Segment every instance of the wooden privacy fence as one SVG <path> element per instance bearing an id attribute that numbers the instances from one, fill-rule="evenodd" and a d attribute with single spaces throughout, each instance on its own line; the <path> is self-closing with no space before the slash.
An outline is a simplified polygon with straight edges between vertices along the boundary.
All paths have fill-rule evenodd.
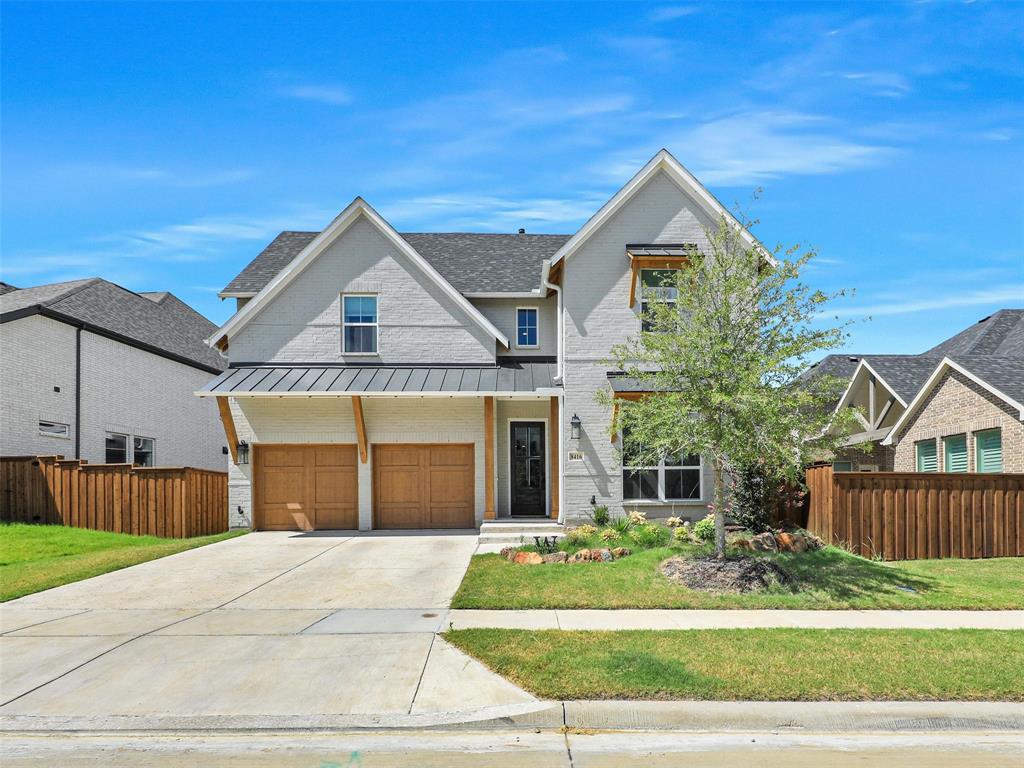
<path id="1" fill-rule="evenodd" d="M 986 558 L 1024 555 L 1024 474 L 972 474 L 884 472 L 880 473 L 834 472 L 831 466 L 816 466 L 807 470 L 809 501 L 807 528 L 827 542 L 842 546 L 865 557 L 877 556 L 889 560 L 956 558 Z"/>
<path id="2" fill-rule="evenodd" d="M 226 473 L 185 467 L 163 468 L 145 468 L 122 464 L 91 465 L 78 460 L 63 460 L 61 456 L 0 457 L 0 521 L 51 524 L 130 534 L 179 538 L 215 534 L 228 530 Z"/>

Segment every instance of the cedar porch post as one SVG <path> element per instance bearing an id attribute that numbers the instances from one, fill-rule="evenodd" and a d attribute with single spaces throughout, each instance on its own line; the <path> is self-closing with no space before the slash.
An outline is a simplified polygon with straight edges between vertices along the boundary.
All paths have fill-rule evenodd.
<path id="1" fill-rule="evenodd" d="M 485 470 L 485 499 L 484 520 L 490 520 L 496 519 L 495 502 L 495 469 L 494 426 L 494 396 L 484 396 L 484 442 Z"/>
<path id="2" fill-rule="evenodd" d="M 359 455 L 361 463 L 366 464 L 368 459 L 368 455 L 367 438 L 361 400 L 360 395 L 351 397 L 356 430 Z"/>
<path id="3" fill-rule="evenodd" d="M 560 429 L 560 418 L 559 397 L 553 395 L 550 399 L 550 416 L 549 420 L 550 430 L 550 460 L 549 481 L 551 497 L 550 506 L 550 517 L 557 520 L 559 516 L 560 506 L 560 467 L 561 449 L 559 441 Z"/>
<path id="4" fill-rule="evenodd" d="M 238 438 L 232 415 L 228 398 L 219 395 L 216 399 L 220 417 L 222 421 L 227 441 L 232 463 L 238 464 L 237 451 Z"/>

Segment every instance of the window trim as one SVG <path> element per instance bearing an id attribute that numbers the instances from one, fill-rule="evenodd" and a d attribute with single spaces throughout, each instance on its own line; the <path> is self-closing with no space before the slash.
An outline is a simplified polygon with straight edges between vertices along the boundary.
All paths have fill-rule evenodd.
<path id="1" fill-rule="evenodd" d="M 37 419 L 37 427 L 39 435 L 53 438 L 71 440 L 70 425 L 65 423 L 44 419 Z M 43 431 L 44 424 L 65 428 L 63 433 L 49 432 Z"/>
<path id="2" fill-rule="evenodd" d="M 104 435 L 104 448 L 105 452 L 104 459 L 104 464 L 123 464 L 121 463 L 131 464 L 131 458 L 132 438 L 131 434 L 105 430 Z M 125 449 L 124 447 L 125 459 L 123 462 L 115 462 L 107 461 L 106 450 L 107 452 L 106 441 L 111 436 L 122 437 L 125 441 Z"/>
<path id="3" fill-rule="evenodd" d="M 937 473 L 939 470 L 939 453 L 936 438 L 927 438 L 929 439 L 918 440 L 914 442 L 915 454 L 915 471 L 919 473 Z M 921 469 L 921 464 L 920 447 L 925 444 L 931 444 L 933 451 L 933 456 L 935 463 L 935 468 L 932 470 L 927 470 Z"/>
<path id="4" fill-rule="evenodd" d="M 138 464 L 135 459 L 136 450 L 135 441 L 140 440 L 149 440 L 152 446 L 149 452 L 153 463 L 145 466 L 149 467 L 153 467 L 157 466 L 155 448 L 156 438 L 135 434 L 133 434 L 131 439 L 132 445 L 131 462 L 134 467 Z"/>
<path id="5" fill-rule="evenodd" d="M 515 349 L 538 349 L 540 346 L 540 327 L 539 308 L 536 306 L 522 305 L 524 306 L 517 306 L 515 310 Z M 519 315 L 520 311 L 529 311 L 533 312 L 535 320 L 534 326 L 537 340 L 536 344 L 519 344 Z"/>
<path id="6" fill-rule="evenodd" d="M 957 474 L 969 472 L 969 455 L 967 437 L 967 433 L 959 433 L 943 436 L 942 441 L 943 445 L 942 454 L 943 464 L 942 469 L 944 473 L 955 473 Z M 954 470 L 950 468 L 950 447 L 951 441 L 962 440 L 964 461 L 962 470 Z"/>
<path id="7" fill-rule="evenodd" d="M 1002 427 L 996 427 L 982 430 L 978 430 L 973 433 L 975 452 L 974 450 L 975 472 L 981 474 L 1001 474 L 1005 472 L 1005 463 L 1003 459 Z M 979 460 L 980 456 L 979 445 L 979 438 L 985 434 L 997 433 L 999 435 L 1000 453 L 1000 465 L 999 469 L 994 471 L 981 469 Z"/>
<path id="8" fill-rule="evenodd" d="M 644 329 L 645 317 L 647 313 L 645 309 L 646 300 L 644 296 L 645 289 L 643 276 L 645 272 L 679 272 L 681 268 L 675 268 L 669 267 L 665 268 L 645 267 L 638 270 L 637 280 L 639 285 L 639 316 L 642 332 L 652 332 Z M 674 307 L 678 306 L 678 293 L 676 298 L 670 301 L 665 301 Z"/>
<path id="9" fill-rule="evenodd" d="M 379 322 L 379 311 L 380 307 L 379 294 L 371 292 L 342 292 L 341 297 L 341 337 L 342 355 L 347 356 L 378 357 L 380 353 Z M 375 323 L 347 323 L 345 317 L 345 299 L 350 297 L 372 297 L 375 301 Z M 347 350 L 345 329 L 348 327 L 370 327 L 374 328 L 375 351 L 369 352 L 356 352 Z"/>
<path id="10" fill-rule="evenodd" d="M 657 465 L 650 466 L 646 465 L 637 466 L 622 464 L 620 479 L 622 485 L 620 492 L 623 504 L 693 504 L 706 503 L 705 495 L 703 457 L 698 455 L 698 464 L 665 465 L 666 459 L 662 458 Z M 698 482 L 699 496 L 694 498 L 686 498 L 666 497 L 666 470 L 693 470 L 698 470 Z M 625 472 L 655 471 L 657 475 L 657 498 L 625 497 Z M 688 456 L 680 456 L 685 460 Z"/>

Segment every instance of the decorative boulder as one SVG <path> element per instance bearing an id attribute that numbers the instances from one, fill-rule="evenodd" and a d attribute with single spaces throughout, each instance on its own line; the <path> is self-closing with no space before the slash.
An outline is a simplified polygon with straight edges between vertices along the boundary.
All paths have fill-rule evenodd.
<path id="1" fill-rule="evenodd" d="M 807 536 L 806 542 L 808 551 L 814 551 L 822 549 L 825 545 L 824 541 L 818 536 L 812 534 Z"/>
<path id="2" fill-rule="evenodd" d="M 611 550 L 611 553 L 615 559 L 617 559 L 631 555 L 631 550 L 627 548 L 623 547 L 616 547 Z"/>
<path id="3" fill-rule="evenodd" d="M 790 552 L 794 551 L 794 537 L 789 533 L 781 532 L 774 535 L 778 551 L 781 552 Z"/>
<path id="4" fill-rule="evenodd" d="M 752 549 L 756 551 L 778 552 L 778 545 L 775 536 L 769 532 L 764 532 L 753 537 L 750 541 Z"/>
<path id="5" fill-rule="evenodd" d="M 500 550 L 500 555 L 504 558 L 510 561 L 514 560 L 516 555 L 519 551 L 517 547 L 505 547 Z"/>
<path id="6" fill-rule="evenodd" d="M 554 563 L 565 563 L 568 558 L 567 552 L 559 551 L 543 555 L 542 561 L 547 564 Z"/>
<path id="7" fill-rule="evenodd" d="M 582 549 L 569 556 L 567 560 L 568 563 L 574 563 L 587 562 L 591 560 L 591 551 L 588 549 Z"/>
<path id="8" fill-rule="evenodd" d="M 542 564 L 544 559 L 536 552 L 519 552 L 515 555 L 514 562 L 517 564 L 527 564 L 529 565 Z"/>
<path id="9" fill-rule="evenodd" d="M 731 546 L 736 549 L 749 551 L 753 549 L 752 545 L 750 540 L 745 538 L 736 538 L 731 542 Z"/>
<path id="10" fill-rule="evenodd" d="M 614 559 L 612 552 L 608 549 L 592 550 L 592 558 L 594 561 L 605 562 L 610 562 Z"/>

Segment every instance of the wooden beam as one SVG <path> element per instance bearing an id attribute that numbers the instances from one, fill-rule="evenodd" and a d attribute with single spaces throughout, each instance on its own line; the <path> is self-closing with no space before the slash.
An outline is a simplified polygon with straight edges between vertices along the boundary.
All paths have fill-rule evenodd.
<path id="1" fill-rule="evenodd" d="M 617 419 L 619 410 L 619 406 L 618 402 L 613 401 L 612 406 L 612 427 L 610 437 L 610 442 L 614 444 L 617 438 L 617 433 L 615 427 L 615 423 Z"/>
<path id="2" fill-rule="evenodd" d="M 550 401 L 550 416 L 549 420 L 550 430 L 550 461 L 549 482 L 551 495 L 550 508 L 550 517 L 558 520 L 560 507 L 560 469 L 561 451 L 559 442 L 560 426 L 560 415 L 559 400 L 558 396 L 551 396 Z"/>
<path id="3" fill-rule="evenodd" d="M 237 451 L 238 439 L 228 397 L 223 396 L 219 396 L 215 398 L 216 400 L 220 416 L 224 429 L 232 462 L 238 464 Z"/>
<path id="4" fill-rule="evenodd" d="M 636 290 L 640 267 L 635 260 L 631 262 L 631 276 L 629 294 L 629 307 L 631 308 L 635 306 L 636 298 Z"/>
<path id="5" fill-rule="evenodd" d="M 872 427 L 876 426 L 876 418 L 877 414 L 876 405 L 876 380 L 873 375 L 869 375 L 868 382 L 868 398 L 869 402 L 868 415 L 868 420 Z"/>
<path id="6" fill-rule="evenodd" d="M 361 401 L 361 397 L 357 396 L 351 397 L 357 435 L 358 447 L 360 459 L 361 463 L 366 464 L 368 460 L 367 438 L 363 412 Z"/>
<path id="7" fill-rule="evenodd" d="M 891 409 L 895 402 L 895 396 L 890 396 L 878 416 L 874 428 L 879 428 Z"/>
<path id="8" fill-rule="evenodd" d="M 484 396 L 484 435 L 485 475 L 485 500 L 484 519 L 490 520 L 496 519 L 495 498 L 495 462 L 494 431 L 494 396 Z"/>

